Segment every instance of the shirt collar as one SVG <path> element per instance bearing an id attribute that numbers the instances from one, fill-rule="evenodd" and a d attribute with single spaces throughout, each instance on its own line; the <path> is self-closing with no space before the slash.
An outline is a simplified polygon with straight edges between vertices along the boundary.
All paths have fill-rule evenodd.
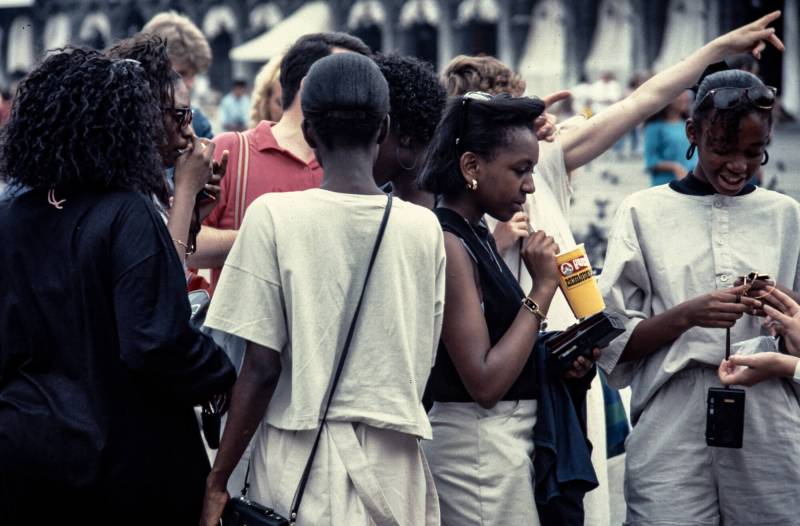
<path id="1" fill-rule="evenodd" d="M 275 150 L 312 169 L 316 169 L 320 166 L 316 158 L 313 159 L 307 163 L 296 156 L 290 151 L 282 147 L 277 141 L 271 129 L 277 123 L 269 121 L 261 121 L 252 132 L 251 140 L 258 151 Z"/>
<path id="2" fill-rule="evenodd" d="M 708 183 L 700 180 L 690 171 L 684 179 L 674 180 L 669 183 L 670 188 L 675 191 L 682 194 L 696 196 L 707 196 L 716 194 L 715 188 Z M 736 196 L 747 195 L 755 190 L 756 186 L 748 182 Z"/>

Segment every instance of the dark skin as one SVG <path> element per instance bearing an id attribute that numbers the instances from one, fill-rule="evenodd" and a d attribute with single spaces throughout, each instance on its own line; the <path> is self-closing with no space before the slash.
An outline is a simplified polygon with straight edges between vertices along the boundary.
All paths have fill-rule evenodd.
<path id="1" fill-rule="evenodd" d="M 391 130 L 381 147 L 373 171 L 374 178 L 379 187 L 391 181 L 395 196 L 401 199 L 431 209 L 435 207 L 435 196 L 420 189 L 416 183 L 417 176 L 422 166 L 427 144 L 420 144 L 411 137 Z"/>
<path id="2" fill-rule="evenodd" d="M 743 284 L 738 284 L 732 288 L 713 291 L 677 305 L 660 314 L 640 322 L 635 328 L 621 357 L 620 362 L 636 360 L 647 356 L 670 344 L 692 327 L 699 327 L 719 329 L 732 327 L 745 313 L 763 313 L 762 299 L 747 296 L 762 296 Z M 708 126 L 699 126 L 690 119 L 686 125 L 687 136 L 690 142 L 697 145 L 698 161 L 694 174 L 699 180 L 711 185 L 718 194 L 736 196 L 760 166 L 764 150 L 769 142 L 771 130 L 768 122 L 764 116 L 754 112 L 742 116 L 735 144 L 725 143 L 723 130 L 712 129 Z"/>
<path id="3" fill-rule="evenodd" d="M 233 388 L 227 422 L 215 461 L 206 483 L 206 492 L 200 524 L 204 526 L 218 526 L 222 512 L 230 497 L 226 489 L 229 478 L 259 425 L 273 396 L 282 368 L 279 351 L 248 341 L 241 371 Z M 373 165 L 377 157 L 379 145 L 385 140 L 389 125 L 388 115 L 370 145 L 356 148 L 329 147 L 322 143 L 308 121 L 303 121 L 302 129 L 305 139 L 314 150 L 317 158 L 325 168 L 321 188 L 334 192 L 364 195 L 378 195 L 382 194 L 372 175 Z"/>
<path id="4" fill-rule="evenodd" d="M 540 321 L 522 306 L 512 324 L 498 343 L 492 346 L 481 306 L 480 284 L 475 264 L 458 238 L 453 234 L 445 233 L 446 269 L 446 296 L 442 334 L 442 339 L 465 387 L 475 402 L 486 408 L 491 408 L 502 398 L 517 378 L 529 357 L 538 336 Z M 453 210 L 475 226 L 486 213 L 502 221 L 507 220 L 522 207 L 527 195 L 534 191 L 532 172 L 538 158 L 538 146 L 535 134 L 530 129 L 520 128 L 512 131 L 509 145 L 496 152 L 493 159 L 484 159 L 471 152 L 464 152 L 459 160 L 465 183 L 464 192 L 442 198 L 441 206 Z M 555 257 L 560 249 L 551 237 L 540 230 L 529 237 L 523 250 L 522 258 L 535 279 L 529 295 L 545 314 L 560 282 Z M 592 363 L 581 356 L 574 364 L 566 377 L 575 378 L 585 375 L 592 367 Z M 475 192 L 466 188 L 473 179 L 479 183 Z"/>

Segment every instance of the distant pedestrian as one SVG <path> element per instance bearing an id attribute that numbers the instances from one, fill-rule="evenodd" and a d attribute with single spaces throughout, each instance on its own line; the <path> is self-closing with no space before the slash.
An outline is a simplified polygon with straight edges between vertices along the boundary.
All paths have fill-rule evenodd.
<path id="1" fill-rule="evenodd" d="M 249 120 L 250 98 L 246 91 L 247 89 L 247 82 L 238 78 L 233 83 L 231 91 L 222 97 L 219 108 L 221 125 L 225 131 L 241 131 L 245 129 Z"/>

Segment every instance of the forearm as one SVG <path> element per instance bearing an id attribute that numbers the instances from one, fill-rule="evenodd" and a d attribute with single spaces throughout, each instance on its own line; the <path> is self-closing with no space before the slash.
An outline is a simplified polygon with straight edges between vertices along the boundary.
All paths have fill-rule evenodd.
<path id="1" fill-rule="evenodd" d="M 212 469 L 208 477 L 208 486 L 220 488 L 225 488 L 229 478 L 245 451 L 256 430 L 260 424 L 275 390 L 280 374 L 280 362 L 266 369 L 253 366 L 253 354 L 249 345 L 240 375 L 234 385 L 225 429 L 220 442 L 220 446 Z M 278 354 L 271 351 L 262 349 L 254 352 L 267 352 Z"/>
<path id="2" fill-rule="evenodd" d="M 619 360 L 619 363 L 641 359 L 655 352 L 674 341 L 690 328 L 691 326 L 685 313 L 683 303 L 660 314 L 644 320 L 637 324 L 632 333 Z"/>
<path id="3" fill-rule="evenodd" d="M 541 327 L 538 318 L 530 312 L 525 307 L 521 307 L 510 327 L 497 343 L 486 352 L 477 384 L 479 387 L 473 395 L 477 403 L 485 407 L 492 407 L 503 397 L 517 378 L 528 360 L 536 342 Z M 543 313 L 548 312 L 556 288 L 555 284 L 542 284 L 538 286 L 534 284 L 529 295 L 540 308 Z"/>
<path id="4" fill-rule="evenodd" d="M 224 264 L 225 260 L 235 241 L 238 231 L 219 229 L 203 225 L 199 233 L 197 241 L 196 253 L 187 258 L 187 264 L 193 268 L 221 268 Z"/>
<path id="5" fill-rule="evenodd" d="M 168 214 L 167 227 L 179 257 L 183 261 L 187 258 L 185 245 L 189 246 L 189 235 L 193 211 L 195 203 L 195 194 L 186 192 L 176 187 L 173 202 Z"/>
<path id="6" fill-rule="evenodd" d="M 717 39 L 700 48 L 685 59 L 649 79 L 629 96 L 589 119 L 584 125 L 567 133 L 561 137 L 567 171 L 571 171 L 589 162 L 607 150 L 629 131 L 672 101 L 684 90 L 695 84 L 707 66 L 724 58 L 726 48 Z"/>

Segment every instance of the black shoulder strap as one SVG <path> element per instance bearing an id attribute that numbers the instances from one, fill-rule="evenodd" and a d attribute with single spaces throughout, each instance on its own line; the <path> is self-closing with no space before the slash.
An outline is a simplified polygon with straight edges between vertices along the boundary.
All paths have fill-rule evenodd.
<path id="1" fill-rule="evenodd" d="M 321 421 L 307 462 L 294 497 L 289 517 L 290 523 L 294 524 L 310 474 L 311 469 L 332 400 L 339 381 L 355 330 L 360 310 L 374 264 L 388 221 L 392 205 L 393 196 L 389 192 L 387 202 L 370 260 L 362 289 L 347 336 L 342 349 L 328 395 Z"/>

